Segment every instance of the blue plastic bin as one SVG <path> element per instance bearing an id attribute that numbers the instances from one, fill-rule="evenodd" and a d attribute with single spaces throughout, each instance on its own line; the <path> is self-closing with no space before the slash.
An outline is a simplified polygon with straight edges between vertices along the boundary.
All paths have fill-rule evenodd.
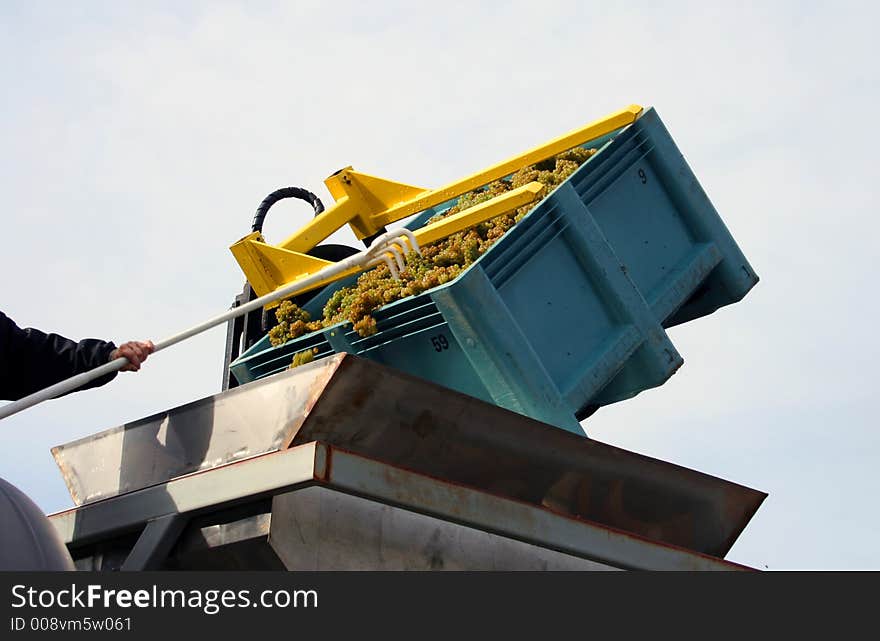
<path id="1" fill-rule="evenodd" d="M 390 304 L 374 314 L 379 330 L 374 336 L 360 338 L 346 322 L 273 348 L 265 337 L 230 366 L 239 383 L 255 380 L 287 368 L 294 352 L 317 347 L 317 358 L 343 351 L 363 356 L 568 430 L 583 433 L 576 417 L 596 406 L 618 401 L 665 382 L 683 362 L 662 327 L 699 317 L 740 299 L 758 280 L 693 175 L 654 110 L 646 110 L 635 123 L 588 145 L 601 149 L 456 280 L 422 294 Z M 324 303 L 337 288 L 353 282 L 353 278 L 330 286 L 305 307 L 318 318 Z M 426 211 L 412 226 L 417 226 L 434 213 Z"/>
<path id="2" fill-rule="evenodd" d="M 649 108 L 630 126 L 620 131 L 600 153 L 590 159 L 589 170 L 571 177 L 570 181 L 635 283 L 664 325 L 668 327 L 706 315 L 723 306 L 739 301 L 759 280 L 670 136 L 655 110 Z"/>

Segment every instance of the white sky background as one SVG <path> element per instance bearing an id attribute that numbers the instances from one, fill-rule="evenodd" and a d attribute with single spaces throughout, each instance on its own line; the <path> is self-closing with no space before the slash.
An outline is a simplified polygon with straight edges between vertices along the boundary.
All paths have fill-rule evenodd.
<path id="1" fill-rule="evenodd" d="M 742 303 L 669 331 L 686 364 L 665 386 L 598 412 L 585 427 L 597 439 L 761 489 L 770 494 L 727 558 L 762 568 L 880 568 L 877 549 L 880 440 L 876 427 L 877 297 L 878 195 L 876 113 L 878 101 L 877 3 L 758 3 L 735 9 L 693 4 L 553 2 L 454 3 L 222 3 L 0 2 L 0 192 L 3 196 L 2 309 L 20 324 L 79 338 L 162 338 L 226 309 L 244 280 L 227 247 L 249 231 L 254 208 L 269 191 L 290 184 L 308 187 L 331 203 L 322 179 L 342 166 L 426 187 L 439 186 L 633 102 L 656 108 L 762 281 Z M 221 328 L 152 357 L 139 375 L 125 374 L 108 386 L 44 404 L 0 423 L 0 473 L 51 512 L 71 503 L 48 449 L 53 446 L 219 391 L 225 331 Z M 307 205 L 290 202 L 273 207 L 264 231 L 271 241 L 283 238 L 309 219 Z"/>

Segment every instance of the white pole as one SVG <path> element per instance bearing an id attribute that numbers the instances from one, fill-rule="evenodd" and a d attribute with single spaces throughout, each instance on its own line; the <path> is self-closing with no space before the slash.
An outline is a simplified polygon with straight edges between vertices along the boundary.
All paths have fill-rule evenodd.
<path id="1" fill-rule="evenodd" d="M 382 259 L 391 269 L 391 259 L 387 257 L 388 252 L 395 256 L 399 250 L 394 245 L 405 246 L 404 241 L 408 241 L 412 250 L 421 253 L 414 235 L 407 229 L 403 228 L 387 232 L 374 240 L 373 244 L 368 249 L 327 267 L 303 279 L 297 281 L 238 307 L 233 308 L 186 330 L 154 343 L 154 353 L 192 337 L 227 321 L 262 307 L 267 304 L 292 295 L 310 286 L 356 267 L 362 267 Z M 129 362 L 125 357 L 121 357 L 91 370 L 76 375 L 0 408 L 0 420 L 6 418 L 40 403 L 79 388 L 83 385 L 100 377 L 119 370 Z"/>

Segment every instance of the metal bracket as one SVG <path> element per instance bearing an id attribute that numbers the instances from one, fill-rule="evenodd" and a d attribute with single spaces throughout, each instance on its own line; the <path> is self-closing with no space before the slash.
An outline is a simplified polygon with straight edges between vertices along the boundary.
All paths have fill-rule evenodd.
<path id="1" fill-rule="evenodd" d="M 169 552 L 178 539 L 189 519 L 187 515 L 175 513 L 162 516 L 149 521 L 126 559 L 121 567 L 121 571 L 135 571 L 160 569 Z"/>

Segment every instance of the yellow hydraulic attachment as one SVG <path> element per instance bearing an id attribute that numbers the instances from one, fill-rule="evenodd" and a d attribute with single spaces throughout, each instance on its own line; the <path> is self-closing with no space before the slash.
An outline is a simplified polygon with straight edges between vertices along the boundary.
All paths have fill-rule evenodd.
<path id="1" fill-rule="evenodd" d="M 333 263 L 310 256 L 306 253 L 347 223 L 359 239 L 367 238 L 382 230 L 384 226 L 445 202 L 552 156 L 600 137 L 633 122 L 643 110 L 639 105 L 631 105 L 621 110 L 512 158 L 435 190 L 430 190 L 375 177 L 346 167 L 327 178 L 325 183 L 336 202 L 333 206 L 315 217 L 297 232 L 276 246 L 266 243 L 260 232 L 253 232 L 235 243 L 230 248 L 256 294 L 261 297 Z M 542 183 L 532 182 L 414 231 L 420 245 L 430 243 L 537 200 L 543 188 Z M 318 288 L 358 270 L 354 269 L 325 282 L 315 283 L 302 290 Z"/>

